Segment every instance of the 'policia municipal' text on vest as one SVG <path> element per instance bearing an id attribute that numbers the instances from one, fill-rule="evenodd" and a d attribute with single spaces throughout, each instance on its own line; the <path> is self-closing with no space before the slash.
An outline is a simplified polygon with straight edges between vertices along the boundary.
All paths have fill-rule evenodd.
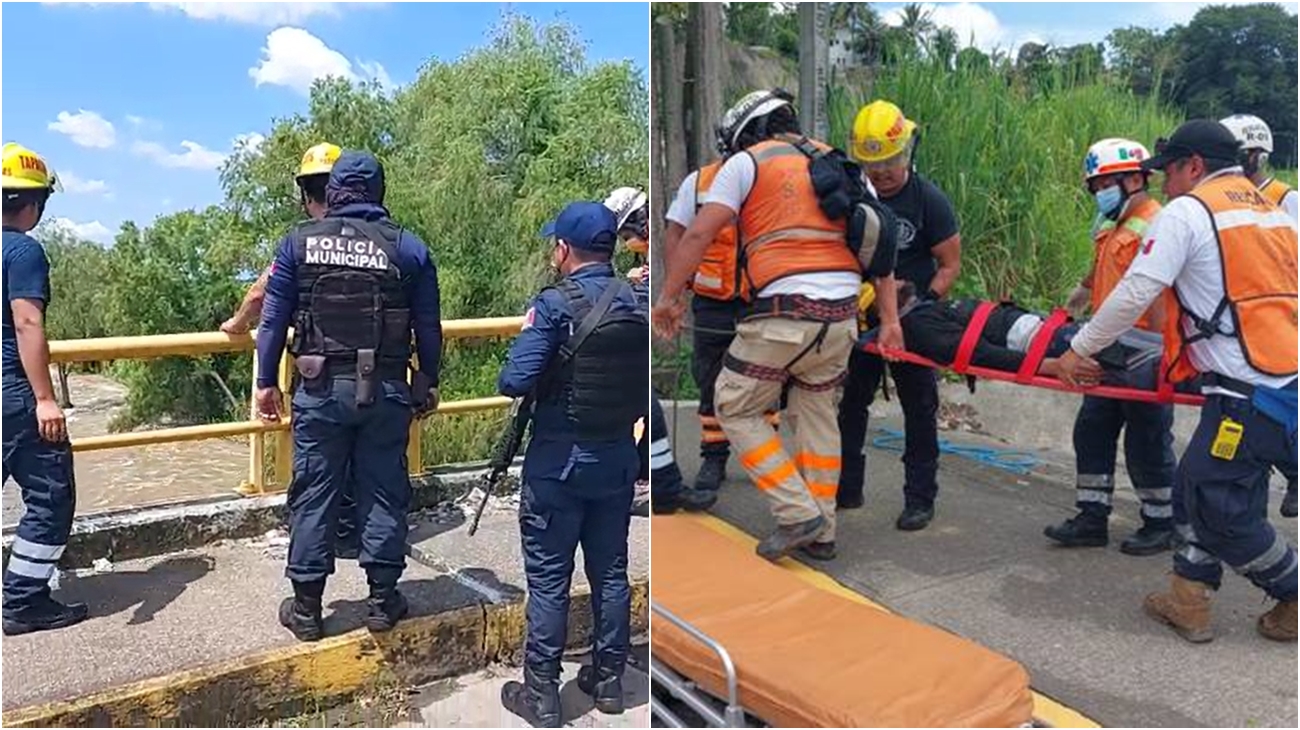
<path id="1" fill-rule="evenodd" d="M 554 286 L 564 297 L 573 315 L 574 330 L 542 377 L 538 401 L 562 403 L 579 440 L 609 440 L 629 432 L 636 420 L 647 413 L 649 388 L 649 348 L 646 317 L 639 311 L 610 311 L 619 292 L 629 288 L 626 282 L 612 281 L 594 305 L 585 295 L 577 283 L 567 279 Z"/>
<path id="2" fill-rule="evenodd" d="M 289 351 L 296 357 L 324 355 L 329 373 L 337 375 L 353 372 L 359 351 L 371 350 L 382 378 L 403 376 L 411 356 L 410 301 L 396 262 L 396 251 L 401 229 L 388 221 L 368 221 L 346 218 L 328 218 L 301 224 L 294 233 L 294 253 L 298 268 L 298 308 L 295 314 L 295 335 Z"/>

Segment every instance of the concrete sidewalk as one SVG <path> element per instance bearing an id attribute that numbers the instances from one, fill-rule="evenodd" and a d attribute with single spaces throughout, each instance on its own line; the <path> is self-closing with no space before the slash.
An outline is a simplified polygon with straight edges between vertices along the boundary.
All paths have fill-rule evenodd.
<path id="1" fill-rule="evenodd" d="M 1214 622 L 1220 636 L 1210 645 L 1191 646 L 1143 614 L 1140 601 L 1147 592 L 1167 587 L 1170 554 L 1135 559 L 1118 552 L 1118 541 L 1138 526 L 1137 503 L 1129 490 L 1118 491 L 1110 548 L 1069 550 L 1051 548 L 1041 529 L 1073 514 L 1072 462 L 1059 451 L 1033 450 L 1043 462 L 1032 474 L 1021 476 L 961 457 L 943 456 L 937 517 L 928 529 L 915 533 L 898 532 L 892 524 L 902 506 L 902 468 L 897 451 L 868 449 L 868 507 L 839 514 L 838 559 L 828 563 L 807 563 L 852 589 L 906 616 L 948 629 L 1009 656 L 1025 665 L 1035 688 L 1107 726 L 1297 726 L 1297 646 L 1266 641 L 1255 632 L 1254 619 L 1272 604 L 1244 579 L 1229 572 L 1214 599 Z M 758 537 L 773 525 L 765 503 L 733 458 L 715 515 Z M 698 469 L 698 425 L 693 405 L 679 405 L 675 457 L 689 481 Z M 964 445 L 1023 450 L 989 438 L 949 431 L 940 437 Z M 1275 509 L 1282 490 L 1278 482 L 1269 514 L 1275 525 L 1295 543 L 1297 522 L 1280 518 Z M 872 427 L 902 430 L 899 418 L 873 418 Z"/>
<path id="2" fill-rule="evenodd" d="M 113 709 L 95 712 L 84 701 L 73 715 L 45 713 L 39 717 L 122 719 L 123 713 L 143 723 L 184 716 L 184 688 L 226 682 L 217 694 L 235 705 L 268 701 L 266 684 L 295 684 L 306 692 L 367 683 L 386 665 L 397 666 L 398 680 L 416 684 L 478 670 L 492 662 L 517 660 L 522 636 L 522 605 L 525 585 L 516 517 L 506 508 L 486 513 L 479 535 L 468 538 L 461 513 L 443 511 L 411 528 L 408 568 L 400 586 L 412 605 L 412 616 L 387 637 L 372 637 L 360 629 L 367 590 L 363 573 L 354 561 L 340 561 L 326 589 L 326 641 L 301 645 L 276 620 L 277 605 L 291 592 L 284 571 L 284 541 L 232 541 L 172 555 L 118 563 L 111 572 L 64 578 L 58 598 L 88 602 L 93 618 L 69 629 L 6 638 L 3 644 L 3 705 L 10 725 L 14 708 L 30 710 L 100 692 L 120 694 Z M 632 519 L 629 572 L 634 584 L 634 623 L 644 631 L 648 569 L 648 520 Z M 590 623 L 587 582 L 580 569 L 575 572 L 570 627 L 571 642 L 588 640 Z M 248 719 L 255 708 L 233 708 L 234 718 Z M 211 718 L 210 708 L 193 707 L 194 719 Z M 130 685 L 148 680 L 150 690 Z M 409 646 L 416 639 L 429 645 Z"/>

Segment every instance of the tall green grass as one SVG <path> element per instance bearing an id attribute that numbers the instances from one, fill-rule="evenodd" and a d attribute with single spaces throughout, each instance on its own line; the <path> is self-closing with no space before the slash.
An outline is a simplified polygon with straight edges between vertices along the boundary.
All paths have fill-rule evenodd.
<path id="1" fill-rule="evenodd" d="M 868 94 L 859 99 L 840 86 L 828 95 L 832 144 L 847 145 L 854 116 L 861 105 L 878 98 L 891 100 L 920 125 L 921 140 L 916 159 L 917 169 L 947 193 L 959 215 L 963 245 L 962 272 L 956 288 L 958 294 L 991 297 L 1012 296 L 1028 306 L 1045 307 L 1060 303 L 1089 266 L 1094 203 L 1082 186 L 1082 161 L 1090 144 L 1105 137 L 1128 137 L 1150 146 L 1158 136 L 1170 134 L 1181 119 L 1151 100 L 1139 99 L 1105 80 L 1077 81 L 1064 71 L 1041 73 L 1030 83 L 989 68 L 946 69 L 920 60 L 879 71 Z"/>

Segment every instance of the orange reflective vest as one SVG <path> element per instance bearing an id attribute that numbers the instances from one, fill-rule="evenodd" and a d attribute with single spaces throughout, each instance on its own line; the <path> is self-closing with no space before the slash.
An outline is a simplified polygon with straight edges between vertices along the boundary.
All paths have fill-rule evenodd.
<path id="1" fill-rule="evenodd" d="M 1135 206 L 1123 220 L 1118 222 L 1108 221 L 1095 235 L 1094 273 L 1091 292 L 1091 306 L 1094 313 L 1100 310 L 1102 304 L 1122 279 L 1138 252 L 1150 221 L 1159 213 L 1161 206 L 1155 199 L 1148 198 Z M 1145 330 L 1154 331 L 1149 315 L 1145 313 L 1135 326 Z"/>
<path id="2" fill-rule="evenodd" d="M 1275 205 L 1280 207 L 1285 197 L 1291 190 L 1290 186 L 1279 180 L 1274 178 L 1267 181 L 1259 188 L 1262 195 Z"/>
<path id="3" fill-rule="evenodd" d="M 754 185 L 740 212 L 740 232 L 746 273 L 754 290 L 759 291 L 775 281 L 792 275 L 827 272 L 862 272 L 856 257 L 847 246 L 844 221 L 832 221 L 821 211 L 809 172 L 809 158 L 790 142 L 772 138 L 745 150 L 754 160 L 756 169 Z M 827 149 L 826 145 L 813 141 L 818 148 Z"/>
<path id="4" fill-rule="evenodd" d="M 1239 175 L 1226 175 L 1203 183 L 1190 193 L 1212 216 L 1223 273 L 1224 297 L 1207 320 L 1190 311 L 1179 299 L 1178 311 L 1192 323 L 1194 332 L 1188 336 L 1182 324 L 1175 324 L 1174 336 L 1165 336 L 1166 358 L 1172 364 L 1169 379 L 1175 383 L 1196 374 L 1196 369 L 1182 356 L 1186 345 L 1218 335 L 1237 337 L 1248 365 L 1263 375 L 1285 377 L 1297 374 L 1297 233 L 1289 216 L 1263 196 L 1249 180 Z M 1224 331 L 1223 321 L 1232 323 L 1232 335 Z"/>
<path id="5" fill-rule="evenodd" d="M 723 228 L 705 250 L 704 257 L 693 278 L 692 289 L 696 295 L 722 301 L 729 301 L 737 298 L 749 299 L 749 287 L 742 274 L 741 254 L 736 225 L 734 221 Z M 723 159 L 702 167 L 698 172 L 695 190 L 695 209 L 698 214 L 705 196 L 722 165 Z"/>

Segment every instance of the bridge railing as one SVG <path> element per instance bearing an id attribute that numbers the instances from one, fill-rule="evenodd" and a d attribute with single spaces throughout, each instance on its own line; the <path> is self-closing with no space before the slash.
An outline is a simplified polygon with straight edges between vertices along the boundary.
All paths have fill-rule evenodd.
<path id="1" fill-rule="evenodd" d="M 73 452 L 83 452 L 247 435 L 249 439 L 249 477 L 236 491 L 249 496 L 281 491 L 287 488 L 292 470 L 292 441 L 288 432 L 290 420 L 287 416 L 274 424 L 259 420 L 250 394 L 250 414 L 248 420 L 77 438 L 72 440 Z M 230 335 L 219 332 L 205 332 L 142 336 L 50 341 L 51 363 L 99 362 L 128 359 L 143 360 L 171 356 L 189 356 L 254 351 L 256 334 Z M 519 332 L 524 318 L 516 316 L 443 321 L 444 340 L 510 336 Z M 440 403 L 437 415 L 448 415 L 504 408 L 511 400 L 504 397 L 487 397 Z M 412 424 L 408 450 L 408 462 L 412 470 L 421 470 L 421 421 Z M 281 413 L 289 414 L 289 376 L 294 367 L 293 359 L 287 352 L 282 356 L 278 381 L 285 396 Z M 272 454 L 273 480 L 268 485 L 265 472 L 267 434 L 272 434 L 275 442 Z M 253 367 L 254 384 L 257 377 L 257 360 L 254 356 Z"/>

